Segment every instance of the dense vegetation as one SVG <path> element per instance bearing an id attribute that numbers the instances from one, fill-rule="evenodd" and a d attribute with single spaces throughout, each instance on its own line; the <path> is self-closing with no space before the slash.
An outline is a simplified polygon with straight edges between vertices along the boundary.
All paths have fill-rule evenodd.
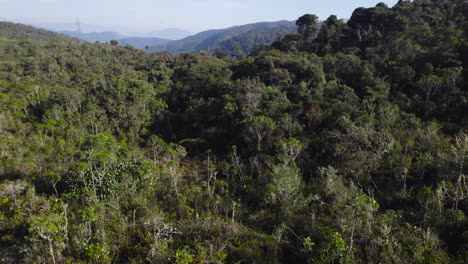
<path id="1" fill-rule="evenodd" d="M 185 54 L 175 57 L 168 53 L 148 54 L 133 48 L 99 44 L 77 44 L 67 40 L 45 40 L 40 36 L 16 39 L 6 33 L 0 39 L 0 260 L 6 263 L 317 263 L 468 263 L 468 167 L 468 78 L 467 3 L 463 0 L 402 0 L 390 9 L 382 3 L 373 8 L 357 8 L 347 24 L 331 15 L 319 30 L 316 16 L 306 14 L 297 20 L 298 33 L 289 35 L 269 46 L 256 49 L 251 56 L 234 58 Z"/>
<path id="2" fill-rule="evenodd" d="M 6 38 L 10 38 L 19 40 L 23 40 L 30 39 L 42 41 L 58 41 L 71 40 L 67 36 L 44 30 L 34 28 L 34 27 L 21 24 L 14 23 L 8 22 L 0 22 L 0 37 Z"/>

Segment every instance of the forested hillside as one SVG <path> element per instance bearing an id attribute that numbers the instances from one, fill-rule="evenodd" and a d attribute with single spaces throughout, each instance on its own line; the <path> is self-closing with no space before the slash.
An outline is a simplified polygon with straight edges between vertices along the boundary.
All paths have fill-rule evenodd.
<path id="1" fill-rule="evenodd" d="M 358 8 L 346 23 L 330 15 L 319 29 L 316 15 L 303 15 L 297 21 L 297 33 L 288 35 L 269 46 L 258 48 L 249 56 L 226 57 L 185 54 L 175 57 L 168 53 L 146 53 L 131 47 L 73 42 L 40 37 L 19 37 L 15 32 L 24 26 L 10 24 L 7 31 L 0 29 L 0 259 L 2 263 L 468 263 L 468 40 L 468 3 L 464 0 L 402 0 L 393 7 L 380 4 L 372 8 Z"/>
<path id="2" fill-rule="evenodd" d="M 45 41 L 63 41 L 70 40 L 72 39 L 64 35 L 52 32 L 45 30 L 34 28 L 34 27 L 21 24 L 0 21 L 0 37 L 5 38 L 20 40 L 24 40 L 28 39 L 30 40 Z"/>
<path id="3" fill-rule="evenodd" d="M 268 45 L 288 34 L 292 33 L 296 31 L 296 27 L 294 22 L 286 21 L 280 21 L 276 22 L 262 22 L 232 27 L 223 29 L 209 30 L 178 40 L 172 40 L 156 37 L 128 37 L 120 35 L 115 32 L 100 32 L 82 33 L 70 31 L 66 31 L 60 32 L 69 36 L 89 42 L 94 42 L 98 41 L 104 43 L 116 40 L 120 46 L 130 45 L 141 50 L 153 52 L 170 52 L 175 55 L 179 55 L 183 53 L 204 53 L 209 54 L 222 53 L 226 56 L 241 57 L 246 55 L 259 46 Z M 161 31 L 160 34 L 171 34 L 171 30 L 176 34 L 187 34 L 182 31 L 178 31 L 174 28 L 167 31 Z"/>
<path id="4" fill-rule="evenodd" d="M 286 21 L 280 21 L 276 22 L 262 22 L 233 27 L 222 29 L 204 31 L 180 40 L 172 41 L 165 44 L 157 45 L 151 47 L 150 51 L 167 51 L 177 55 L 183 53 L 195 53 L 204 52 L 209 54 L 222 53 L 233 56 L 239 57 L 249 53 L 258 46 L 265 45 L 269 45 L 273 42 L 286 35 L 295 32 L 296 28 L 294 22 Z"/>

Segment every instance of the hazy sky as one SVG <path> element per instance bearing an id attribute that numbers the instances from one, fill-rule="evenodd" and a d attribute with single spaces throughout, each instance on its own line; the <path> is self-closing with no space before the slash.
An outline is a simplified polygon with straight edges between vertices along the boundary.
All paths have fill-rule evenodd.
<path id="1" fill-rule="evenodd" d="M 158 0 L 0 0 L 0 20 L 6 20 L 31 24 L 55 24 L 74 23 L 78 19 L 85 24 L 102 25 L 122 32 L 129 31 L 142 32 L 174 27 L 189 30 L 193 32 L 209 29 L 220 28 L 261 21 L 294 20 L 303 14 L 310 13 L 318 15 L 320 19 L 326 19 L 330 14 L 334 14 L 341 18 L 348 18 L 355 8 L 375 6 L 379 2 L 384 2 L 393 7 L 397 0 L 289 0 L 173 0 L 162 1 Z"/>

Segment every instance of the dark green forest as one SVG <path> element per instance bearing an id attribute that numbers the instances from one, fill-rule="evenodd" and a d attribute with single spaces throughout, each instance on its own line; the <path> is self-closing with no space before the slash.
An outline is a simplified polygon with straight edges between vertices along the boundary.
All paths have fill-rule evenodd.
<path id="1" fill-rule="evenodd" d="M 129 46 L 83 43 L 56 34 L 12 23 L 0 23 L 0 262 L 5 263 L 458 263 L 468 263 L 468 15 L 468 2 L 464 0 L 400 0 L 393 8 L 381 3 L 371 8 L 357 8 L 346 22 L 334 16 L 322 19 L 308 13 L 297 19 L 297 33 L 288 35 L 268 46 L 257 47 L 251 54 L 193 54 L 147 53 Z"/>

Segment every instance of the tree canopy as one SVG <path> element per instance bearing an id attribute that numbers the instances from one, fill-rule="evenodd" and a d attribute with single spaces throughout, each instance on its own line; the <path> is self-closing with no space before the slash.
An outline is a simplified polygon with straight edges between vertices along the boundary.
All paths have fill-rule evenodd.
<path id="1" fill-rule="evenodd" d="M 6 263 L 468 263 L 468 168 L 467 3 L 463 0 L 400 0 L 393 8 L 382 4 L 369 8 L 357 8 L 346 23 L 331 15 L 319 28 L 316 15 L 305 15 L 298 19 L 298 33 L 288 35 L 269 46 L 257 48 L 250 54 L 226 55 L 150 53 L 128 47 L 51 38 L 44 31 L 30 33 L 31 28 L 8 23 L 7 31 L 0 29 L 0 259 Z"/>

